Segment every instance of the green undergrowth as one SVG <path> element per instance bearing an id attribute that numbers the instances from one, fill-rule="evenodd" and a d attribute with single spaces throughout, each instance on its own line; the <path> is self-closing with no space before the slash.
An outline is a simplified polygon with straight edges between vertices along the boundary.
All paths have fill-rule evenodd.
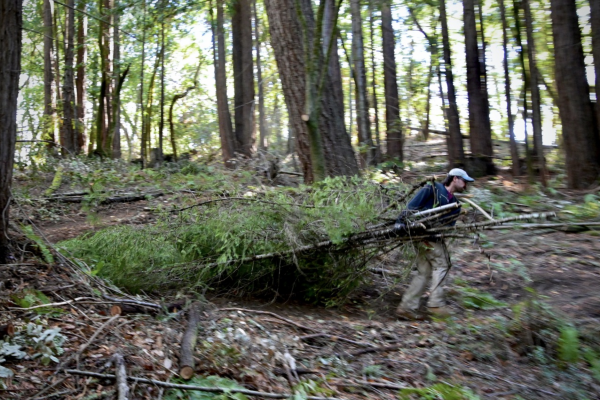
<path id="1" fill-rule="evenodd" d="M 274 189 L 259 192 L 247 191 L 238 195 L 238 199 L 213 198 L 214 201 L 176 213 L 165 213 L 152 226 L 123 226 L 107 229 L 62 243 L 61 247 L 90 267 L 91 272 L 133 292 L 171 289 L 226 290 L 235 295 L 248 294 L 288 298 L 292 293 L 306 300 L 332 304 L 344 298 L 366 279 L 366 262 L 391 245 L 387 242 L 359 246 L 347 244 L 346 240 L 352 233 L 364 231 L 368 225 L 379 221 L 377 206 L 385 195 L 380 186 L 357 178 L 335 178 L 323 181 L 310 187 Z M 336 245 L 301 251 L 303 246 L 310 246 L 330 240 Z M 410 257 L 408 248 L 405 256 Z"/>

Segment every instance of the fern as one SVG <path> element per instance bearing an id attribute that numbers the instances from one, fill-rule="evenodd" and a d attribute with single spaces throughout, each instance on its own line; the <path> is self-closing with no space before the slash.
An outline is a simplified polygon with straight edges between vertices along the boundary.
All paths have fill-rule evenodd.
<path id="1" fill-rule="evenodd" d="M 578 332 L 576 328 L 569 326 L 562 326 L 560 332 L 560 336 L 558 342 L 558 356 L 560 360 L 569 363 L 576 363 L 579 359 L 579 343 Z"/>
<path id="2" fill-rule="evenodd" d="M 30 225 L 22 225 L 23 231 L 27 238 L 35 242 L 36 246 L 42 254 L 44 260 L 49 264 L 54 264 L 54 258 L 51 252 L 42 239 L 35 233 Z"/>

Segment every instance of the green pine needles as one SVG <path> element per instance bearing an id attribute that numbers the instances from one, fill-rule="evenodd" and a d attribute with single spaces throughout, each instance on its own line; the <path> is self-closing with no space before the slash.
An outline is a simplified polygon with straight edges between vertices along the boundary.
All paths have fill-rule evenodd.
<path id="1" fill-rule="evenodd" d="M 228 198 L 210 198 L 199 205 L 180 212 L 165 214 L 156 224 L 149 226 L 123 226 L 109 229 L 62 243 L 63 247 L 76 257 L 82 259 L 92 268 L 91 272 L 133 292 L 189 288 L 194 290 L 210 288 L 237 295 L 248 294 L 287 298 L 293 295 L 311 301 L 333 304 L 342 299 L 366 279 L 366 263 L 375 256 L 399 244 L 386 241 L 355 245 L 346 241 L 352 233 L 364 231 L 368 225 L 377 221 L 382 201 L 385 195 L 380 186 L 357 178 L 331 178 L 310 187 L 274 189 L 259 193 L 250 191 Z"/>

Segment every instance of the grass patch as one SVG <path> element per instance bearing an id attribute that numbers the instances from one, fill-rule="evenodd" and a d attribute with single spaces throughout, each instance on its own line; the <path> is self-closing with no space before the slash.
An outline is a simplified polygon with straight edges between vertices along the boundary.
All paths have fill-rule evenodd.
<path id="1" fill-rule="evenodd" d="M 215 198 L 213 202 L 175 214 L 165 214 L 155 225 L 142 227 L 126 226 L 112 228 L 62 243 L 61 247 L 90 266 L 91 272 L 133 292 L 172 289 L 204 290 L 208 288 L 228 291 L 233 294 L 245 294 L 275 296 L 286 298 L 294 294 L 308 301 L 332 304 L 344 298 L 367 278 L 366 264 L 374 256 L 397 244 L 386 242 L 360 246 L 344 242 L 352 233 L 365 230 L 369 224 L 376 222 L 379 214 L 376 207 L 384 195 L 380 186 L 355 178 L 331 178 L 310 187 L 274 190 L 258 193 L 248 190 L 242 199 L 226 200 Z M 334 245 L 309 251 L 298 249 L 330 240 Z M 405 257 L 411 257 L 410 246 L 406 246 Z M 265 258 L 256 257 L 265 254 L 272 254 Z"/>

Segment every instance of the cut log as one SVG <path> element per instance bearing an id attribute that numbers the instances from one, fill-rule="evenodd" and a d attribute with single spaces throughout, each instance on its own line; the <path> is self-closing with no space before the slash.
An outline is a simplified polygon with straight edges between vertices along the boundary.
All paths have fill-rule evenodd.
<path id="1" fill-rule="evenodd" d="M 9 322 L 8 324 L 4 325 L 0 325 L 0 339 L 4 338 L 6 336 L 10 336 L 10 337 L 14 336 L 15 330 L 13 324 Z"/>
<path id="2" fill-rule="evenodd" d="M 199 303 L 195 301 L 190 308 L 188 318 L 188 325 L 181 342 L 180 353 L 180 365 L 179 374 L 183 379 L 188 380 L 194 375 L 194 368 L 195 366 L 193 357 L 197 339 L 198 324 L 200 320 L 201 311 L 201 307 Z"/>
<path id="3" fill-rule="evenodd" d="M 129 388 L 127 384 L 127 377 L 124 359 L 120 353 L 116 353 L 113 357 L 115 365 L 115 372 L 117 387 L 118 396 L 118 400 L 128 400 L 129 396 Z"/>

